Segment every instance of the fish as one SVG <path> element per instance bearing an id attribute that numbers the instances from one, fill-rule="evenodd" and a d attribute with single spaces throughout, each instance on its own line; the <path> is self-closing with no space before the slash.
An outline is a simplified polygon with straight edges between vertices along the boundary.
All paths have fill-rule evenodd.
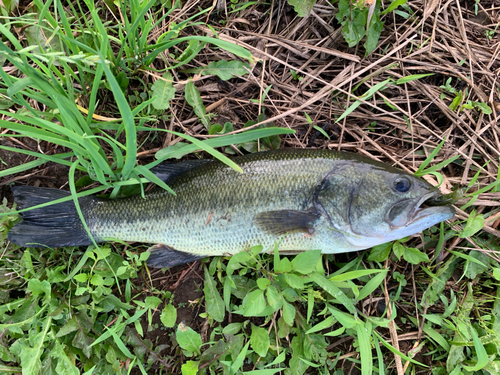
<path id="1" fill-rule="evenodd" d="M 147 262 L 150 267 L 165 268 L 211 256 L 230 256 L 258 245 L 263 246 L 263 252 L 274 252 L 275 245 L 281 254 L 294 254 L 300 251 L 319 250 L 326 254 L 342 253 L 362 250 L 418 233 L 438 223 L 453 218 L 455 211 L 448 199 L 443 199 L 438 189 L 421 178 L 358 154 L 324 149 L 280 149 L 239 156 L 232 160 L 242 168 L 242 174 L 218 160 L 193 160 L 159 165 L 152 171 L 173 189 L 175 195 L 159 188 L 145 195 L 116 199 L 89 196 L 79 197 L 79 205 L 89 231 L 96 243 L 117 240 L 152 244 Z M 93 243 L 80 219 L 73 201 L 69 201 L 31 210 L 21 213 L 22 220 L 11 229 L 8 238 L 12 243 L 26 247 L 56 247 L 89 245 Z M 17 207 L 23 209 L 69 196 L 70 192 L 54 189 L 20 186 L 12 188 Z"/>

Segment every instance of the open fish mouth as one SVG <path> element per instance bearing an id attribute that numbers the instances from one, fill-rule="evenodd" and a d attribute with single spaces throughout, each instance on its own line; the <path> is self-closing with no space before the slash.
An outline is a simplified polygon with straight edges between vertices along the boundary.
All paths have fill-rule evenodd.
<path id="1" fill-rule="evenodd" d="M 444 205 L 436 205 L 435 203 L 437 198 L 442 195 L 438 191 L 434 191 L 424 195 L 417 201 L 412 211 L 413 211 L 410 218 L 405 226 L 411 225 L 419 221 L 425 221 L 431 218 L 431 217 L 435 219 L 431 221 L 440 220 L 437 222 L 449 219 L 454 216 L 455 212 L 454 208 L 450 205 L 442 204 Z"/>

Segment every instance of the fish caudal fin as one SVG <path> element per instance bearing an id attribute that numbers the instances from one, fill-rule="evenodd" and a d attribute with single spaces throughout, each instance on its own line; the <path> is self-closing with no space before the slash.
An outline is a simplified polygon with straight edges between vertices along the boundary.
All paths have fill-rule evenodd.
<path id="1" fill-rule="evenodd" d="M 176 250 L 162 244 L 157 244 L 148 249 L 151 254 L 147 261 L 148 267 L 161 268 L 172 267 L 178 265 L 183 264 L 204 258 L 208 256 L 191 254 L 186 252 Z"/>
<path id="2" fill-rule="evenodd" d="M 75 206 L 73 200 L 32 210 L 21 213 L 22 221 L 13 227 L 9 232 L 8 236 L 9 240 L 15 244 L 26 247 L 43 247 L 84 246 L 92 243 L 79 217 Z M 69 192 L 54 189 L 44 188 L 38 188 L 26 186 L 20 186 L 11 188 L 19 210 L 31 207 L 69 196 Z M 81 206 L 93 199 L 89 197 L 84 197 L 79 200 Z"/>

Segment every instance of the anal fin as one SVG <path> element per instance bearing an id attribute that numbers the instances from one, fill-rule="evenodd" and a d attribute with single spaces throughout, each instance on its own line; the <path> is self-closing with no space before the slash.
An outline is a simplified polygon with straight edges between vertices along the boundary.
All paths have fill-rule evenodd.
<path id="1" fill-rule="evenodd" d="M 178 265 L 187 263 L 207 257 L 203 255 L 197 255 L 181 251 L 176 250 L 166 245 L 162 244 L 158 244 L 149 248 L 148 250 L 151 254 L 147 261 L 149 267 L 159 268 L 172 267 Z"/>
<path id="2" fill-rule="evenodd" d="M 314 209 L 301 211 L 297 210 L 287 210 L 267 211 L 259 213 L 254 217 L 254 223 L 264 231 L 274 235 L 283 235 L 287 233 L 291 233 L 302 232 L 310 234 L 315 233 L 313 228 L 315 221 L 322 215 Z"/>

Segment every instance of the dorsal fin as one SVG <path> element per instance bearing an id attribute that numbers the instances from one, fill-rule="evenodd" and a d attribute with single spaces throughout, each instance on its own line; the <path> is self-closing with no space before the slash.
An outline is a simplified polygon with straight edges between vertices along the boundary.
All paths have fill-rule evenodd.
<path id="1" fill-rule="evenodd" d="M 159 178 L 166 183 L 170 183 L 178 176 L 184 173 L 201 165 L 209 163 L 214 160 L 208 159 L 197 159 L 195 160 L 188 160 L 177 162 L 167 162 L 157 165 L 150 170 Z"/>

